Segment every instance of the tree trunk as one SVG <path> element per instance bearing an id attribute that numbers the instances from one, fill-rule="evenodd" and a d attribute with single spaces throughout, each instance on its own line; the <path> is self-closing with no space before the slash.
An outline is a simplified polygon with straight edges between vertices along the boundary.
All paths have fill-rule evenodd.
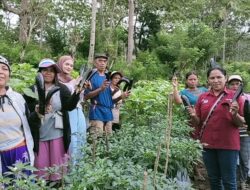
<path id="1" fill-rule="evenodd" d="M 22 49 L 20 53 L 20 61 L 22 64 L 25 54 L 27 44 L 28 45 L 30 38 L 31 33 L 33 29 L 33 28 L 30 27 L 34 27 L 35 23 L 31 23 L 30 7 L 30 1 L 28 0 L 21 0 L 20 4 L 20 8 L 12 7 L 6 0 L 2 0 L 0 1 L 3 5 L 4 10 L 11 12 L 19 16 L 19 25 L 20 23 L 19 30 L 19 41 L 22 46 Z"/>
<path id="2" fill-rule="evenodd" d="M 227 22 L 228 24 L 227 20 L 227 16 L 228 16 L 227 12 L 226 12 L 223 23 L 223 44 L 222 59 L 222 66 L 224 66 L 226 57 L 225 53 L 226 55 L 226 44 L 227 38 L 226 40 L 227 36 L 226 38 L 227 26 Z"/>
<path id="3" fill-rule="evenodd" d="M 96 0 L 92 0 L 92 12 L 91 27 L 90 41 L 89 54 L 88 59 L 88 63 L 92 63 L 94 57 L 95 43 L 95 38 L 96 22 L 96 18 L 97 6 L 97 2 Z"/>
<path id="4" fill-rule="evenodd" d="M 29 14 L 28 10 L 29 4 L 28 0 L 22 0 L 21 3 L 20 7 L 21 11 L 19 15 L 20 22 L 19 35 L 19 42 L 22 44 L 26 44 L 28 36 L 29 26 Z"/>
<path id="5" fill-rule="evenodd" d="M 133 53 L 134 44 L 133 39 L 134 29 L 133 25 L 134 9 L 134 0 L 129 0 L 129 12 L 128 29 L 128 44 L 127 59 L 127 63 L 130 64 L 132 63 Z"/>
<path id="6" fill-rule="evenodd" d="M 105 18 L 104 11 L 105 13 L 104 9 L 105 5 L 105 0 L 100 0 L 100 15 L 101 19 L 100 17 L 101 23 L 101 31 L 105 31 Z"/>
<path id="7" fill-rule="evenodd" d="M 116 0 L 114 0 L 113 5 L 111 10 L 110 21 L 110 28 L 113 29 L 115 25 L 114 17 L 116 4 L 117 4 Z"/>

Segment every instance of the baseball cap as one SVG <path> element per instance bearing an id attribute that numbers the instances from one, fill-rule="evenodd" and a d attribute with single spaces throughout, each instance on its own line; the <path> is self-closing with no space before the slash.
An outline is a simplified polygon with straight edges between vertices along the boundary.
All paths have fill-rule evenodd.
<path id="1" fill-rule="evenodd" d="M 10 66 L 8 60 L 4 57 L 0 55 L 0 63 L 5 64 L 7 66 L 8 66 L 9 71 L 11 71 Z"/>
<path id="2" fill-rule="evenodd" d="M 108 56 L 104 53 L 96 53 L 94 57 L 94 59 L 101 58 L 108 59 Z"/>
<path id="3" fill-rule="evenodd" d="M 228 78 L 228 82 L 232 81 L 233 80 L 237 80 L 241 82 L 242 82 L 242 80 L 241 76 L 237 75 L 232 75 Z"/>
<path id="4" fill-rule="evenodd" d="M 61 70 L 58 66 L 52 59 L 46 59 L 48 58 L 41 60 L 39 64 L 39 71 L 43 68 L 53 67 L 56 71 L 58 74 L 59 72 L 60 74 Z"/>

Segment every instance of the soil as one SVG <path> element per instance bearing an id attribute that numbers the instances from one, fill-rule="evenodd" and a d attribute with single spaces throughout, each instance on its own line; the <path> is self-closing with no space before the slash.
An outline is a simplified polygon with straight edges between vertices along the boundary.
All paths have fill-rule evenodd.
<path id="1" fill-rule="evenodd" d="M 203 177 L 204 177 L 204 180 L 200 180 L 197 176 L 192 180 L 193 188 L 196 190 L 209 190 L 210 188 L 207 172 L 204 166 L 204 165 L 200 164 L 202 165 L 199 165 L 198 170 Z M 237 170 L 237 181 L 238 189 L 242 189 L 240 188 L 239 177 L 239 170 Z M 248 183 L 249 185 L 250 183 L 250 179 Z"/>
<path id="2" fill-rule="evenodd" d="M 207 172 L 204 166 L 205 165 L 200 165 L 198 168 L 198 170 L 202 177 L 203 175 L 204 179 L 201 179 L 197 176 L 195 176 L 192 182 L 193 184 L 193 188 L 197 190 L 209 190 L 210 188 Z"/>

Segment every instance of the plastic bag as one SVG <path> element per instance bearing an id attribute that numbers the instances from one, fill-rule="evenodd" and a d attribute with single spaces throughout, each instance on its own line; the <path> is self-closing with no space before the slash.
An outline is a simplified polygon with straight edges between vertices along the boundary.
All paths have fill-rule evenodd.
<path id="1" fill-rule="evenodd" d="M 192 185 L 189 177 L 188 174 L 187 170 L 184 168 L 180 169 L 177 172 L 176 178 L 177 180 L 178 189 L 181 190 L 188 190 L 193 188 L 191 187 Z"/>

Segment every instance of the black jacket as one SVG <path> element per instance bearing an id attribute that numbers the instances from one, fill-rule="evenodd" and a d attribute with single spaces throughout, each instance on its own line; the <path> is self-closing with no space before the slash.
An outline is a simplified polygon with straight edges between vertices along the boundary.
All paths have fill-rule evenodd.
<path id="1" fill-rule="evenodd" d="M 64 146 L 66 153 L 68 150 L 69 146 L 71 137 L 71 133 L 69 119 L 68 111 L 72 110 L 76 107 L 79 100 L 79 94 L 74 93 L 72 96 L 71 93 L 67 87 L 63 84 L 59 83 L 58 85 L 60 88 L 60 96 L 62 108 L 61 113 L 62 111 L 63 117 L 63 134 Z M 29 109 L 31 113 L 29 119 L 28 119 L 32 134 L 34 142 L 34 152 L 38 153 L 39 149 L 39 142 L 40 136 L 39 129 L 41 125 L 41 119 L 40 119 L 35 111 L 35 107 L 38 103 L 36 99 L 33 98 L 26 95 L 24 95 L 24 99 L 25 99 L 28 105 Z M 35 91 L 35 87 L 34 84 L 31 88 L 34 93 Z"/>

